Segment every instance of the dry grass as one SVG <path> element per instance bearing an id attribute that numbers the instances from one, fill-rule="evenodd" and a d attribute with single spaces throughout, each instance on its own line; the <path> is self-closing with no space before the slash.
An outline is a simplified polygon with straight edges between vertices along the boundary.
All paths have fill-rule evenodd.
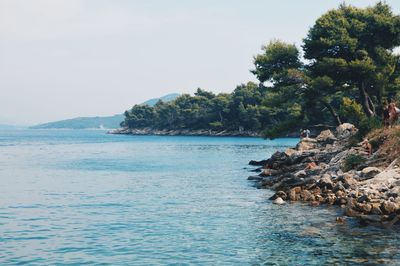
<path id="1" fill-rule="evenodd" d="M 369 133 L 367 136 L 369 140 L 373 147 L 373 150 L 376 151 L 379 158 L 385 158 L 387 163 L 391 163 L 394 159 L 400 158 L 400 125 L 392 128 L 386 128 L 377 129 Z"/>

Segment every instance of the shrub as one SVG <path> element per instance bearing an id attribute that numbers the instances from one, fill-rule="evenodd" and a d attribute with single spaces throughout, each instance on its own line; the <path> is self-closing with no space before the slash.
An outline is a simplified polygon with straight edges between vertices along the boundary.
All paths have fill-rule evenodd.
<path id="1" fill-rule="evenodd" d="M 366 158 L 363 157 L 363 156 L 356 154 L 349 154 L 344 160 L 344 162 L 343 171 L 347 172 L 348 171 L 354 169 L 358 166 L 366 162 Z"/>
<path id="2" fill-rule="evenodd" d="M 360 121 L 357 134 L 355 136 L 357 140 L 357 141 L 361 141 L 365 136 L 373 130 L 376 129 L 381 128 L 383 125 L 381 120 L 375 117 L 371 117 L 373 118 L 366 118 Z"/>
<path id="3" fill-rule="evenodd" d="M 364 113 L 363 114 L 362 106 L 355 101 L 347 97 L 343 97 L 342 103 L 340 107 L 339 114 L 340 112 L 341 117 L 343 117 L 345 121 L 353 124 L 357 126 L 359 126 L 360 121 L 363 121 L 366 117 Z"/>
<path id="4" fill-rule="evenodd" d="M 278 123 L 271 127 L 263 131 L 263 134 L 265 138 L 273 139 L 279 137 L 281 137 L 291 132 L 295 131 L 298 126 L 298 121 L 292 120 L 288 120 L 288 121 L 280 123 Z"/>
<path id="5" fill-rule="evenodd" d="M 213 122 L 209 123 L 209 126 L 214 130 L 222 130 L 223 128 L 223 124 L 221 122 L 217 121 L 215 122 Z"/>

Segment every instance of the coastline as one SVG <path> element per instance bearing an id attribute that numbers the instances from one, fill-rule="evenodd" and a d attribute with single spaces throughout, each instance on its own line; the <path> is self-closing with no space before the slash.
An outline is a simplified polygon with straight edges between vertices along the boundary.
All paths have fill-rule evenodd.
<path id="1" fill-rule="evenodd" d="M 111 134 L 134 135 L 144 135 L 167 136 L 204 136 L 227 137 L 254 137 L 261 138 L 264 136 L 260 132 L 246 131 L 218 131 L 201 129 L 195 130 L 186 129 L 172 130 L 162 130 L 150 128 L 131 129 L 129 128 L 117 128 L 119 129 L 114 129 L 107 132 L 107 134 Z"/>
<path id="2" fill-rule="evenodd" d="M 355 146 L 351 138 L 356 134 L 357 130 L 353 125 L 345 123 L 338 127 L 335 132 L 324 130 L 315 138 L 302 138 L 295 148 L 275 153 L 265 161 L 249 161 L 249 165 L 258 166 L 259 175 L 247 177 L 247 179 L 255 182 L 257 188 L 274 190 L 275 194 L 270 199 L 276 204 L 292 203 L 298 201 L 309 202 L 310 206 L 328 205 L 337 205 L 343 209 L 343 217 L 337 217 L 336 222 L 342 223 L 349 217 L 357 217 L 362 224 L 370 224 L 389 228 L 400 221 L 400 160 L 397 153 L 389 155 L 385 148 L 390 139 L 397 141 L 398 127 L 391 130 L 381 130 L 371 136 L 376 139 L 370 139 L 371 142 L 383 141 L 374 148 L 374 152 L 370 156 L 363 147 Z M 355 157 L 361 161 L 356 163 L 349 168 L 349 164 Z"/>

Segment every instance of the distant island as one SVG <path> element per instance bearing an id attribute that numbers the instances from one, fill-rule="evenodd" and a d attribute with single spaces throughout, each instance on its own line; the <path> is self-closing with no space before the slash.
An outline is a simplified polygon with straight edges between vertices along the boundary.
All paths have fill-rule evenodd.
<path id="1" fill-rule="evenodd" d="M 47 123 L 34 126 L 30 127 L 33 129 L 87 129 L 91 128 L 93 129 L 98 128 L 96 129 L 106 128 L 110 129 L 111 128 L 117 128 L 120 124 L 123 119 L 123 114 L 118 114 L 113 116 L 99 117 L 81 117 L 52 122 Z"/>
<path id="2" fill-rule="evenodd" d="M 81 117 L 63 120 L 36 125 L 29 128 L 36 129 L 110 129 L 119 128 L 121 123 L 124 119 L 124 114 L 117 114 L 112 116 L 108 116 L 100 117 L 102 116 L 90 117 Z M 176 93 L 172 93 L 161 97 L 148 100 L 140 105 L 153 106 L 160 100 L 165 102 L 172 101 L 180 95 Z"/>

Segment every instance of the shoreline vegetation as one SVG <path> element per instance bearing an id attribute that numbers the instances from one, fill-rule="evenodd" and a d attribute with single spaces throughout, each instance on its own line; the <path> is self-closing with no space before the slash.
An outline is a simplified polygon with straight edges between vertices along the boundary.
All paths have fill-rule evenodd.
<path id="1" fill-rule="evenodd" d="M 316 138 L 302 138 L 295 148 L 291 148 L 281 152 L 277 152 L 266 160 L 248 162 L 254 166 L 262 166 L 256 170 L 261 171 L 260 175 L 247 177 L 256 183 L 257 188 L 267 188 L 276 192 L 270 199 L 276 204 L 282 204 L 299 201 L 309 202 L 310 206 L 328 205 L 339 205 L 343 210 L 344 217 L 338 217 L 336 222 L 343 223 L 347 217 L 357 217 L 362 224 L 369 224 L 381 226 L 387 228 L 392 226 L 400 221 L 400 156 L 400 126 L 388 129 L 381 128 L 367 134 L 372 148 L 371 155 L 363 143 L 354 144 L 358 130 L 351 124 L 346 123 L 341 125 L 333 132 L 329 130 L 322 131 Z"/>
<path id="2" fill-rule="evenodd" d="M 130 128 L 124 127 L 126 128 L 120 128 L 111 130 L 106 133 L 111 134 L 134 135 L 152 135 L 159 136 L 157 135 L 164 136 L 210 136 L 233 137 L 262 137 L 262 133 L 251 131 L 219 131 L 202 129 L 194 130 L 185 129 L 175 130 L 166 130 L 168 129 L 161 130 L 150 128 L 142 128 L 136 129 Z"/>
<path id="3" fill-rule="evenodd" d="M 348 122 L 359 128 L 380 123 L 381 118 L 385 113 L 385 106 L 390 102 L 400 102 L 400 57 L 396 50 L 400 45 L 400 16 L 393 13 L 391 7 L 382 1 L 372 6 L 360 8 L 345 4 L 328 11 L 317 19 L 303 40 L 301 47 L 279 40 L 273 40 L 261 47 L 261 52 L 253 58 L 254 67 L 250 72 L 257 78 L 258 82 L 245 82 L 239 85 L 230 93 L 215 93 L 198 88 L 194 95 L 184 94 L 168 102 L 161 100 L 151 106 L 146 104 L 135 105 L 124 113 L 125 118 L 120 126 L 128 128 L 135 132 L 141 133 L 149 128 L 158 129 L 154 133 L 165 132 L 185 132 L 185 133 L 205 131 L 218 132 L 258 132 L 267 138 L 278 138 L 319 124 L 335 126 Z"/>

